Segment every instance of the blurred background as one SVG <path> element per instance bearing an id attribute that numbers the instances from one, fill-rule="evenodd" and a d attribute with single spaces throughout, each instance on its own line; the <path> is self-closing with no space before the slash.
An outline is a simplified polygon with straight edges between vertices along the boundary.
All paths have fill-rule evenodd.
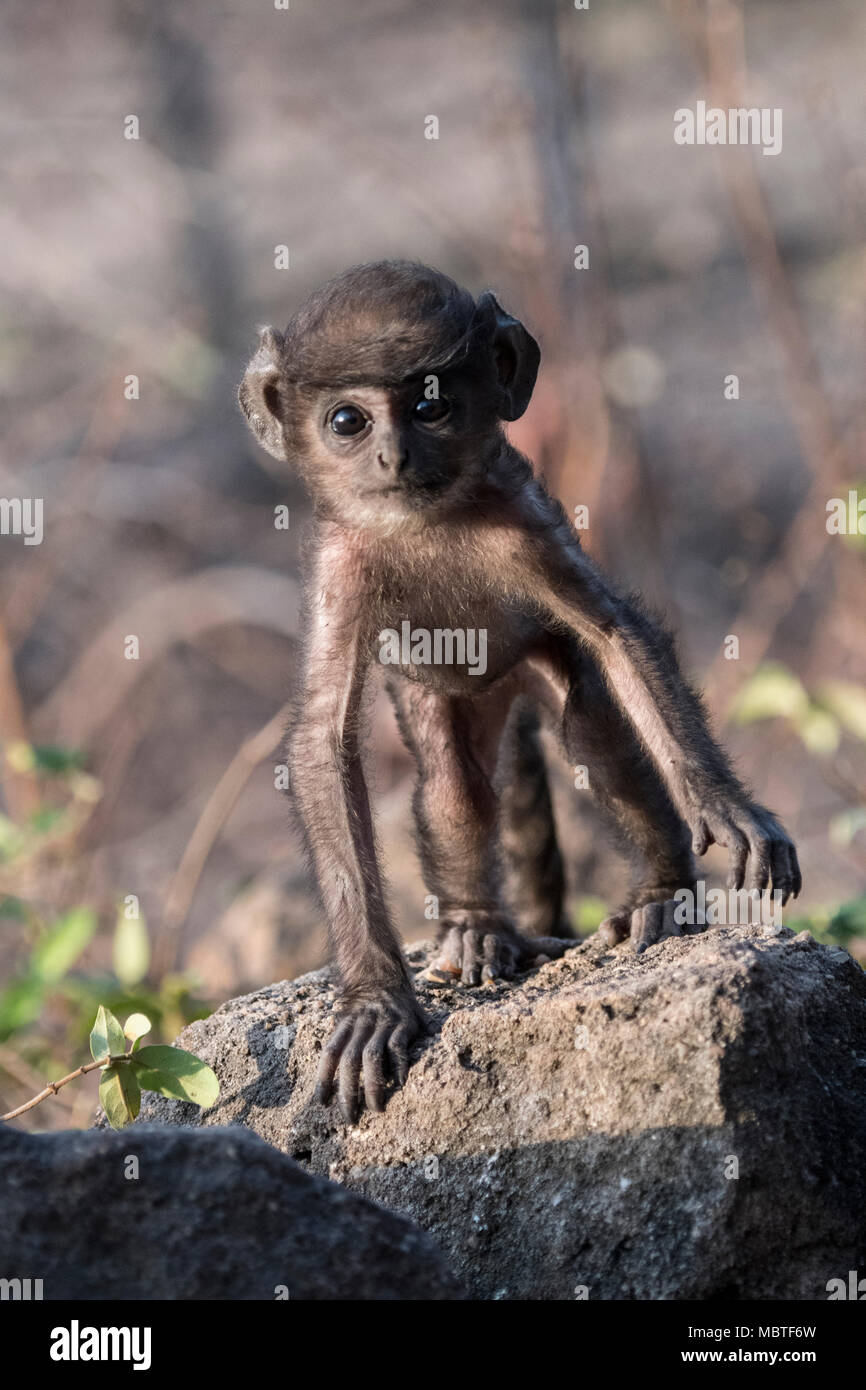
<path id="1" fill-rule="evenodd" d="M 582 12 L 570 0 L 292 1 L 286 11 L 265 0 L 6 1 L 0 52 L 2 496 L 44 498 L 44 541 L 0 535 L 0 739 L 3 745 L 0 847 L 0 1111 L 82 1062 L 97 1004 L 148 1012 L 160 1041 L 225 998 L 324 961 L 324 927 L 274 773 L 297 665 L 298 557 L 309 509 L 293 477 L 255 447 L 235 403 L 236 387 L 261 322 L 280 326 L 315 284 L 358 260 L 402 255 L 435 264 L 477 292 L 489 286 L 540 338 L 544 361 L 535 400 L 512 432 L 569 508 L 588 507 L 585 544 L 625 588 L 640 588 L 679 631 L 683 664 L 705 686 L 715 722 L 762 801 L 779 811 L 798 842 L 807 888 L 785 919 L 866 959 L 866 536 L 827 534 L 826 503 L 866 484 L 863 382 L 866 267 L 866 11 L 857 0 L 595 0 Z M 396 917 L 407 939 L 430 935 L 410 838 L 411 769 L 385 704 L 377 702 L 370 773 Z M 625 887 L 625 863 L 562 766 L 555 785 L 576 927 L 590 932 Z M 675 145 L 672 113 L 697 101 L 783 109 L 783 152 Z M 34 1129 L 90 1123 L 95 1074 L 23 1118 Z M 725 857 L 712 850 L 707 873 L 721 883 Z M 575 247 L 588 246 L 589 268 L 575 269 Z M 739 400 L 724 396 L 729 375 L 739 377 Z"/>

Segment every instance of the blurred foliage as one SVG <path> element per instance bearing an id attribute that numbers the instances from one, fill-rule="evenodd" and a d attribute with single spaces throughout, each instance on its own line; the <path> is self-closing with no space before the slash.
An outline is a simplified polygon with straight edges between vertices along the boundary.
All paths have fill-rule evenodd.
<path id="1" fill-rule="evenodd" d="M 584 895 L 579 898 L 574 906 L 571 916 L 571 923 L 578 935 L 582 937 L 590 934 L 596 930 L 610 911 L 605 901 L 599 897 L 588 895 Z"/>
<path id="2" fill-rule="evenodd" d="M 99 784 L 85 772 L 80 754 L 56 747 L 36 748 L 18 744 L 6 752 L 14 771 L 32 773 L 39 789 L 41 806 L 20 825 L 0 815 L 0 919 L 9 931 L 16 923 L 22 936 L 18 968 L 0 991 L 0 1044 L 9 1044 L 13 1053 L 41 1072 L 62 1066 L 90 1037 L 93 1016 L 103 1009 L 146 1019 L 163 1039 L 172 1040 L 189 1021 L 209 1015 L 210 1007 L 195 995 L 195 979 L 184 973 L 167 973 L 156 979 L 150 976 L 151 946 L 147 924 L 134 897 L 127 897 L 118 905 L 114 922 L 101 924 L 97 910 L 83 902 L 56 912 L 37 901 L 34 886 L 50 881 L 59 864 L 75 853 L 76 833 L 101 795 Z M 111 971 L 83 962 L 88 957 L 111 957 Z M 8 891 L 20 884 L 20 892 Z"/>
<path id="3" fill-rule="evenodd" d="M 780 663 L 768 662 L 761 665 L 740 689 L 731 711 L 733 719 L 742 725 L 769 718 L 785 718 L 809 751 L 818 755 L 836 752 L 844 731 L 866 744 L 866 689 L 856 683 L 830 679 L 821 683 L 814 692 L 809 692 L 796 675 Z"/>
<path id="4" fill-rule="evenodd" d="M 858 938 L 866 940 L 866 894 L 835 908 L 814 908 L 806 915 L 790 919 L 787 924 L 795 933 L 806 929 L 820 942 L 842 946 L 848 949 Z"/>

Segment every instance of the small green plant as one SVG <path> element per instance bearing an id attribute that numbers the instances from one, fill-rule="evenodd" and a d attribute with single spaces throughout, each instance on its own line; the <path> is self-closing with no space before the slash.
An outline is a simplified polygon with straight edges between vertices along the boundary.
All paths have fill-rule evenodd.
<path id="1" fill-rule="evenodd" d="M 111 1127 L 119 1130 L 136 1118 L 139 1112 L 142 1090 L 149 1090 L 170 1098 L 191 1102 L 207 1109 L 215 1103 L 219 1094 L 219 1083 L 213 1070 L 197 1057 L 183 1049 L 166 1045 L 148 1045 L 140 1048 L 141 1039 L 151 1030 L 151 1021 L 143 1013 L 132 1013 L 122 1027 L 115 1015 L 101 1004 L 89 1038 L 92 1060 L 55 1082 L 50 1083 L 31 1100 L 2 1116 L 2 1120 L 12 1119 L 36 1106 L 74 1079 L 98 1068 L 102 1070 L 99 1088 L 99 1098 Z"/>

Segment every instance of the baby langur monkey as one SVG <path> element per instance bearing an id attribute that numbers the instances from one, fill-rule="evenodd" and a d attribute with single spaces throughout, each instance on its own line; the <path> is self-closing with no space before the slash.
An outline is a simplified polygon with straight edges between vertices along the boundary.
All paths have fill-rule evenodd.
<path id="1" fill-rule="evenodd" d="M 414 815 L 425 883 L 439 901 L 441 967 L 469 986 L 526 968 L 539 954 L 560 955 L 567 945 L 561 913 L 563 877 L 533 709 L 558 730 L 568 761 L 588 767 L 589 785 L 643 865 L 628 899 L 600 928 L 610 945 L 630 936 L 638 950 L 680 930 L 673 920 L 673 893 L 695 885 L 695 861 L 715 841 L 730 852 L 730 886 L 798 894 L 802 881 L 794 845 L 774 816 L 751 799 L 709 731 L 701 701 L 679 670 L 671 639 L 632 601 L 619 596 L 584 552 L 564 510 L 504 435 L 503 424 L 524 414 L 534 386 L 541 354 L 531 334 L 487 292 L 477 300 L 445 275 L 414 263 L 389 261 L 352 268 L 317 291 L 296 313 L 284 334 L 265 328 L 240 388 L 239 400 L 258 442 L 273 455 L 296 465 L 311 494 L 316 515 L 307 582 L 303 675 L 288 750 L 292 787 L 325 909 L 342 989 L 341 1011 L 321 1060 L 317 1095 L 327 1103 L 336 1086 L 344 1119 L 356 1119 L 363 1095 L 370 1110 L 383 1109 L 388 1078 L 404 1083 L 412 1041 L 426 1026 L 386 903 L 362 761 L 361 713 L 369 669 L 380 662 L 382 632 L 486 632 L 486 666 L 433 661 L 404 647 L 384 671 L 403 737 L 417 764 Z"/>

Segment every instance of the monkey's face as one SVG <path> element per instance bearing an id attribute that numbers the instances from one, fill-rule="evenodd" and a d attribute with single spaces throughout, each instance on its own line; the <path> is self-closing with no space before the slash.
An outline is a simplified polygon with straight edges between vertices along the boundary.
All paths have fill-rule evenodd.
<path id="1" fill-rule="evenodd" d="M 304 421 L 297 458 L 314 497 L 332 515 L 367 526 L 380 522 L 390 525 L 431 513 L 465 499 L 483 473 L 490 451 L 498 437 L 498 419 L 489 403 L 493 392 L 462 374 L 453 373 L 440 379 L 429 377 L 394 388 L 374 387 L 331 388 L 317 393 L 302 415 Z"/>
<path id="2" fill-rule="evenodd" d="M 441 272 L 398 260 L 355 267 L 316 291 L 294 316 L 284 335 L 265 328 L 239 390 L 240 404 L 258 441 L 275 457 L 297 464 L 319 509 L 352 525 L 373 528 L 420 521 L 470 499 L 502 442 L 501 421 L 518 419 L 529 403 L 539 363 L 538 345 L 520 322 L 504 312 L 490 291 L 476 301 Z"/>

